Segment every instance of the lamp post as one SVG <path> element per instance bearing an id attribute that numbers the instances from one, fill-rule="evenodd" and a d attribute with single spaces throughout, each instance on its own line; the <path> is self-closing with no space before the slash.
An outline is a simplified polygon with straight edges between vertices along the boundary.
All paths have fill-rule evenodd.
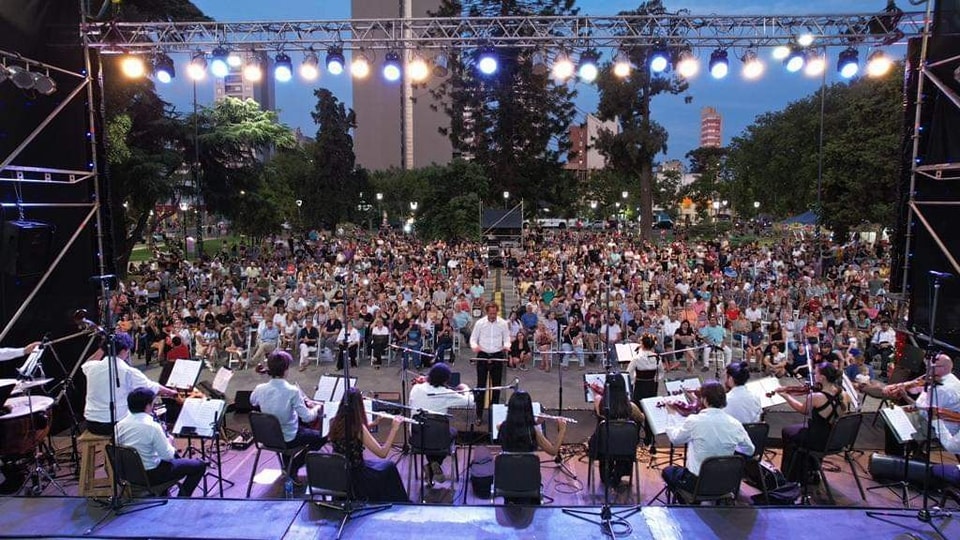
<path id="1" fill-rule="evenodd" d="M 626 217 L 627 211 L 629 207 L 627 203 L 627 200 L 629 196 L 629 192 L 625 190 L 621 192 L 621 197 L 623 200 L 623 221 L 626 222 Z"/>
<path id="2" fill-rule="evenodd" d="M 718 232 L 719 211 L 721 202 L 715 199 L 712 203 L 712 207 L 714 211 L 715 234 L 719 233 Z"/>
<path id="3" fill-rule="evenodd" d="M 510 195 L 509 191 L 503 191 L 504 206 L 505 210 L 509 205 L 509 199 Z"/>
<path id="4" fill-rule="evenodd" d="M 383 214 L 382 208 L 383 192 L 377 192 L 376 197 L 378 212 L 380 216 L 381 224 L 381 229 L 386 217 Z"/>
<path id="5" fill-rule="evenodd" d="M 303 202 L 301 199 L 297 199 L 296 202 L 298 216 L 297 225 L 299 229 L 302 229 L 302 224 L 301 209 Z"/>
<path id="6" fill-rule="evenodd" d="M 189 209 L 189 204 L 185 202 L 181 201 L 179 204 L 179 208 L 181 211 L 181 225 L 183 236 L 183 249 L 184 259 L 188 259 L 187 248 L 187 212 Z"/>
<path id="7" fill-rule="evenodd" d="M 622 230 L 623 226 L 622 221 L 622 217 L 620 212 L 621 204 L 618 200 L 615 204 L 618 230 Z"/>

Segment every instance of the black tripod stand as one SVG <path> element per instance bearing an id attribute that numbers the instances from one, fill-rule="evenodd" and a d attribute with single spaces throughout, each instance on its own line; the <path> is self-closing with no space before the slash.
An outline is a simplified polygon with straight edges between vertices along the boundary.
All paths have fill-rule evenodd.
<path id="1" fill-rule="evenodd" d="M 935 339 L 937 311 L 942 279 L 956 277 L 948 273 L 933 271 L 928 271 L 933 280 L 933 292 L 929 318 L 930 330 L 926 358 L 926 371 L 924 389 L 924 393 L 927 397 L 926 412 L 925 440 L 929 443 L 932 439 L 933 431 L 933 417 L 936 401 L 935 368 L 937 353 L 935 349 L 936 343 Z M 930 525 L 939 536 L 944 537 L 943 533 L 933 520 L 937 518 L 947 518 L 951 515 L 939 508 L 930 506 L 930 479 L 931 473 L 930 452 L 926 454 L 923 487 L 922 508 L 915 514 L 876 512 L 867 511 L 866 515 L 871 518 L 891 522 L 886 517 L 900 517 L 913 518 Z"/>
<path id="2" fill-rule="evenodd" d="M 541 461 L 541 464 L 552 464 L 558 473 L 562 473 L 573 481 L 579 483 L 576 473 L 566 465 L 566 459 L 562 457 L 562 453 L 559 450 L 552 460 Z M 563 374 L 565 370 L 564 366 L 558 364 L 558 416 L 563 416 Z M 574 489 L 579 489 L 579 486 L 572 483 L 568 485 Z M 572 353 L 567 353 L 562 350 L 558 352 L 561 356 L 565 354 L 574 354 Z"/>

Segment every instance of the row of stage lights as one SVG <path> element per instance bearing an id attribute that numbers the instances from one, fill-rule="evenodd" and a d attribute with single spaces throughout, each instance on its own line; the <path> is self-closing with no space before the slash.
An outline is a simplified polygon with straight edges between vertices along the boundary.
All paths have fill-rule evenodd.
<path id="1" fill-rule="evenodd" d="M 218 46 L 209 57 L 201 51 L 195 52 L 186 70 L 191 80 L 202 80 L 208 72 L 219 79 L 225 77 L 234 69 L 239 70 L 247 81 L 256 82 L 264 78 L 267 68 L 266 56 L 252 52 L 245 57 Z M 537 51 L 532 54 L 533 72 L 539 75 L 550 74 L 556 81 L 566 81 L 576 76 L 583 82 L 592 83 L 598 76 L 600 54 L 589 49 L 580 54 L 579 63 L 575 63 L 569 52 L 559 51 L 549 67 L 546 52 Z M 781 62 L 789 73 L 802 71 L 809 76 L 819 76 L 826 72 L 827 62 L 826 51 L 810 47 L 812 36 L 808 42 L 802 35 L 795 44 L 773 48 L 772 57 Z M 655 47 L 649 57 L 649 69 L 655 73 L 662 73 L 673 67 L 677 74 L 686 79 L 694 77 L 700 70 L 700 61 L 691 48 L 684 48 L 674 55 L 667 47 Z M 133 78 L 145 76 L 151 70 L 154 77 L 162 83 L 169 83 L 176 75 L 173 59 L 164 53 L 157 53 L 149 67 L 142 56 L 126 55 L 121 63 L 124 74 Z M 432 74 L 441 77 L 448 75 L 447 58 L 442 52 L 430 61 L 415 52 L 405 70 L 412 82 L 422 82 Z M 838 54 L 837 70 L 841 77 L 850 79 L 860 72 L 859 51 L 851 46 Z M 740 57 L 744 79 L 756 79 L 762 75 L 766 66 L 756 49 L 750 48 Z M 730 73 L 729 50 L 717 48 L 711 53 L 707 69 L 713 78 L 722 79 Z M 868 54 L 866 73 L 872 77 L 882 76 L 888 72 L 894 62 L 881 50 L 877 49 Z M 403 73 L 401 55 L 395 51 L 385 53 L 381 73 L 388 82 L 398 81 Z M 475 65 L 482 75 L 491 76 L 499 70 L 499 60 L 495 49 L 487 48 L 478 52 Z M 282 51 L 274 57 L 273 74 L 278 82 L 288 82 L 293 78 L 294 68 L 292 58 Z M 372 62 L 363 51 L 354 52 L 349 67 L 350 74 L 357 79 L 365 79 L 372 72 Z M 328 49 L 325 60 L 326 70 L 333 75 L 340 75 L 348 68 L 342 48 L 336 46 Z M 311 49 L 305 53 L 299 69 L 300 77 L 314 81 L 320 74 L 319 56 Z M 612 71 L 617 77 L 627 78 L 635 68 L 623 51 L 615 55 Z"/>
<path id="2" fill-rule="evenodd" d="M 0 85 L 8 80 L 16 87 L 22 90 L 32 90 L 43 95 L 51 95 L 58 89 L 55 81 L 48 72 L 30 71 L 30 65 L 21 66 L 19 65 L 7 65 L 5 62 L 0 64 Z"/>

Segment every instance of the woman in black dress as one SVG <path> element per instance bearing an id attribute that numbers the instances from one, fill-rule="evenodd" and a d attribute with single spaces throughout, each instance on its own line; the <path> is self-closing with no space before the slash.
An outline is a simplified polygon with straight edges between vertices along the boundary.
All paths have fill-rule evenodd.
<path id="1" fill-rule="evenodd" d="M 504 452 L 534 452 L 540 449 L 553 457 L 557 454 L 565 436 L 566 428 L 566 420 L 557 418 L 558 428 L 557 440 L 553 442 L 549 441 L 536 426 L 536 422 L 533 414 L 532 399 L 528 393 L 519 390 L 513 394 L 508 402 L 506 418 L 500 426 L 500 441 Z M 540 504 L 539 499 L 508 498 L 504 500 L 508 504 Z"/>
<path id="2" fill-rule="evenodd" d="M 390 431 L 383 445 L 379 444 L 368 430 L 361 392 L 355 388 L 350 388 L 341 403 L 337 413 L 331 422 L 329 438 L 335 452 L 345 456 L 351 465 L 352 476 L 351 483 L 355 496 L 360 499 L 373 502 L 409 502 L 409 497 L 403 484 L 395 463 L 386 458 L 402 425 L 401 417 L 395 417 L 392 422 Z M 381 459 L 364 459 L 363 452 L 365 447 Z M 347 434 L 348 417 L 350 435 Z"/>

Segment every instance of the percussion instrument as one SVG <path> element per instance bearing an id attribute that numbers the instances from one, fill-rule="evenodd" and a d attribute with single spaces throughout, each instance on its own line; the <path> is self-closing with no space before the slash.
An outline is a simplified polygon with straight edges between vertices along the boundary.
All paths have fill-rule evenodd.
<path id="1" fill-rule="evenodd" d="M 8 399 L 5 405 L 11 412 L 0 416 L 0 455 L 7 456 L 32 455 L 39 445 L 47 435 L 51 425 L 50 410 L 54 402 L 54 398 L 43 396 L 23 396 Z"/>

